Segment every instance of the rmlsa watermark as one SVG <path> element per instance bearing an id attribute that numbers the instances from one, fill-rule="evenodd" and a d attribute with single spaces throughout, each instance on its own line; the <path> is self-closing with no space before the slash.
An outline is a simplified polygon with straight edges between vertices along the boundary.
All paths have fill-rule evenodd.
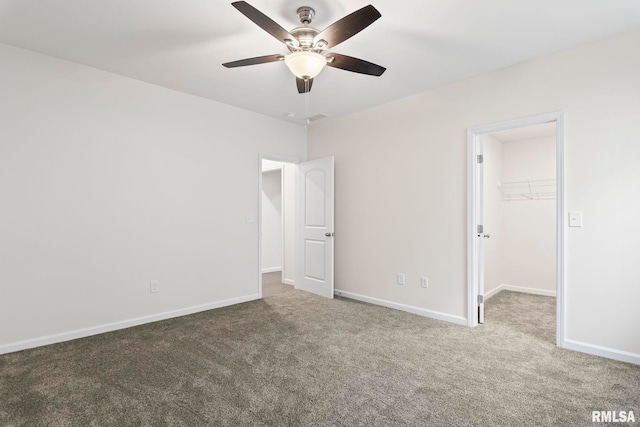
<path id="1" fill-rule="evenodd" d="M 636 423 L 636 416 L 633 411 L 592 411 L 592 422 L 597 423 L 608 423 L 613 422 L 632 423 Z"/>

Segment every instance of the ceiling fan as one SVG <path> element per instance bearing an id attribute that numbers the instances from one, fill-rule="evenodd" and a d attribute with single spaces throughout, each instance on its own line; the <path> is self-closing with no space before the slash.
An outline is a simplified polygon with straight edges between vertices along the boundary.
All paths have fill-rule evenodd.
<path id="1" fill-rule="evenodd" d="M 342 18 L 321 31 L 309 26 L 315 15 L 315 11 L 310 7 L 304 6 L 297 9 L 297 15 L 303 26 L 288 31 L 260 11 L 244 1 L 238 1 L 231 3 L 235 8 L 260 27 L 287 46 L 291 53 L 286 55 L 276 54 L 245 59 L 221 64 L 226 67 L 230 68 L 274 62 L 283 61 L 296 77 L 297 88 L 299 93 L 306 93 L 310 91 L 313 80 L 326 65 L 332 67 L 358 73 L 376 76 L 382 75 L 386 68 L 364 60 L 331 52 L 323 53 L 324 50 L 329 49 L 350 38 L 377 20 L 382 15 L 371 5 L 366 6 Z"/>

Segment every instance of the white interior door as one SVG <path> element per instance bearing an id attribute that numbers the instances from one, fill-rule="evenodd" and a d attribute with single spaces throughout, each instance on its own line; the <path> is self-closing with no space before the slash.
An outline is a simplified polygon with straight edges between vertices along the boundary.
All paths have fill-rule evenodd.
<path id="1" fill-rule="evenodd" d="M 476 214 L 478 227 L 476 231 L 477 237 L 477 260 L 478 264 L 477 269 L 478 275 L 477 279 L 478 283 L 478 323 L 483 324 L 484 320 L 485 268 L 485 263 L 484 238 L 490 236 L 486 233 L 484 222 L 484 167 L 483 169 L 484 159 L 482 145 L 482 138 L 480 135 L 477 139 L 478 164 L 477 171 L 477 210 Z"/>
<path id="2" fill-rule="evenodd" d="M 297 272 L 295 283 L 296 288 L 333 299 L 334 287 L 334 176 L 334 157 L 329 157 L 301 163 L 299 165 L 298 195 L 297 199 L 298 209 L 298 235 L 296 240 Z"/>

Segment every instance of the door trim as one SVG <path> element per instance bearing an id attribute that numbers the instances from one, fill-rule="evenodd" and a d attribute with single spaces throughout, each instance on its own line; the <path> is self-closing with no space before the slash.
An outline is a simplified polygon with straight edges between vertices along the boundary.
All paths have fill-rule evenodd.
<path id="1" fill-rule="evenodd" d="M 478 295 L 477 283 L 478 267 L 478 252 L 475 244 L 477 223 L 475 214 L 478 202 L 476 189 L 477 179 L 477 150 L 476 141 L 477 137 L 486 134 L 516 128 L 552 122 L 556 122 L 556 170 L 557 190 L 556 213 L 556 299 L 557 311 L 556 334 L 556 345 L 562 348 L 566 347 L 565 332 L 565 207 L 566 200 L 565 183 L 564 128 L 564 114 L 560 111 L 502 122 L 468 129 L 467 134 L 467 286 L 467 325 L 473 327 L 478 325 L 476 311 Z"/>

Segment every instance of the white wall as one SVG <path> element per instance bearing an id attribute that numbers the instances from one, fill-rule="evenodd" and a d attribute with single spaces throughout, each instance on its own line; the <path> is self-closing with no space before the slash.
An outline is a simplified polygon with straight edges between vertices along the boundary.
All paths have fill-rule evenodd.
<path id="1" fill-rule="evenodd" d="M 283 235 L 282 212 L 282 169 L 274 169 L 262 174 L 262 271 L 266 272 L 281 271 L 283 259 Z"/>
<path id="2" fill-rule="evenodd" d="M 484 247 L 485 285 L 485 295 L 504 284 L 503 271 L 504 260 L 503 255 L 504 240 L 502 228 L 503 224 L 503 203 L 501 193 L 497 186 L 502 181 L 503 151 L 503 143 L 490 135 L 484 135 L 482 139 L 484 179 L 484 232 L 491 236 L 483 240 Z"/>
<path id="3" fill-rule="evenodd" d="M 524 200 L 502 201 L 502 230 L 503 242 L 502 273 L 502 284 L 533 289 L 549 294 L 556 291 L 556 199 L 542 199 L 540 200 Z M 555 137 L 548 137 L 503 143 L 503 182 L 556 178 L 556 144 Z"/>
<path id="4" fill-rule="evenodd" d="M 0 193 L 2 200 L 0 224 L 0 352 L 27 345 L 15 343 L 44 337 L 205 304 L 256 298 L 258 294 L 258 221 L 247 222 L 247 215 L 258 216 L 259 151 L 305 159 L 306 139 L 304 128 L 225 105 L 13 47 L 0 44 Z M 160 280 L 161 293 L 149 294 L 149 281 Z"/>
<path id="5" fill-rule="evenodd" d="M 310 127 L 308 137 L 310 159 L 334 155 L 336 168 L 336 288 L 380 299 L 466 318 L 467 279 L 466 274 L 466 180 L 466 129 L 560 110 L 565 112 L 565 133 L 567 210 L 583 211 L 584 227 L 566 229 L 566 338 L 576 345 L 596 346 L 640 356 L 640 334 L 636 333 L 640 318 L 640 266 L 637 247 L 640 240 L 640 200 L 637 196 L 640 185 L 640 146 L 637 142 L 637 123 L 640 116 L 640 30 L 545 57 L 343 117 L 323 120 Z M 395 283 L 396 272 L 405 272 L 408 284 L 400 286 Z M 430 276 L 429 289 L 419 287 L 420 275 Z"/>

